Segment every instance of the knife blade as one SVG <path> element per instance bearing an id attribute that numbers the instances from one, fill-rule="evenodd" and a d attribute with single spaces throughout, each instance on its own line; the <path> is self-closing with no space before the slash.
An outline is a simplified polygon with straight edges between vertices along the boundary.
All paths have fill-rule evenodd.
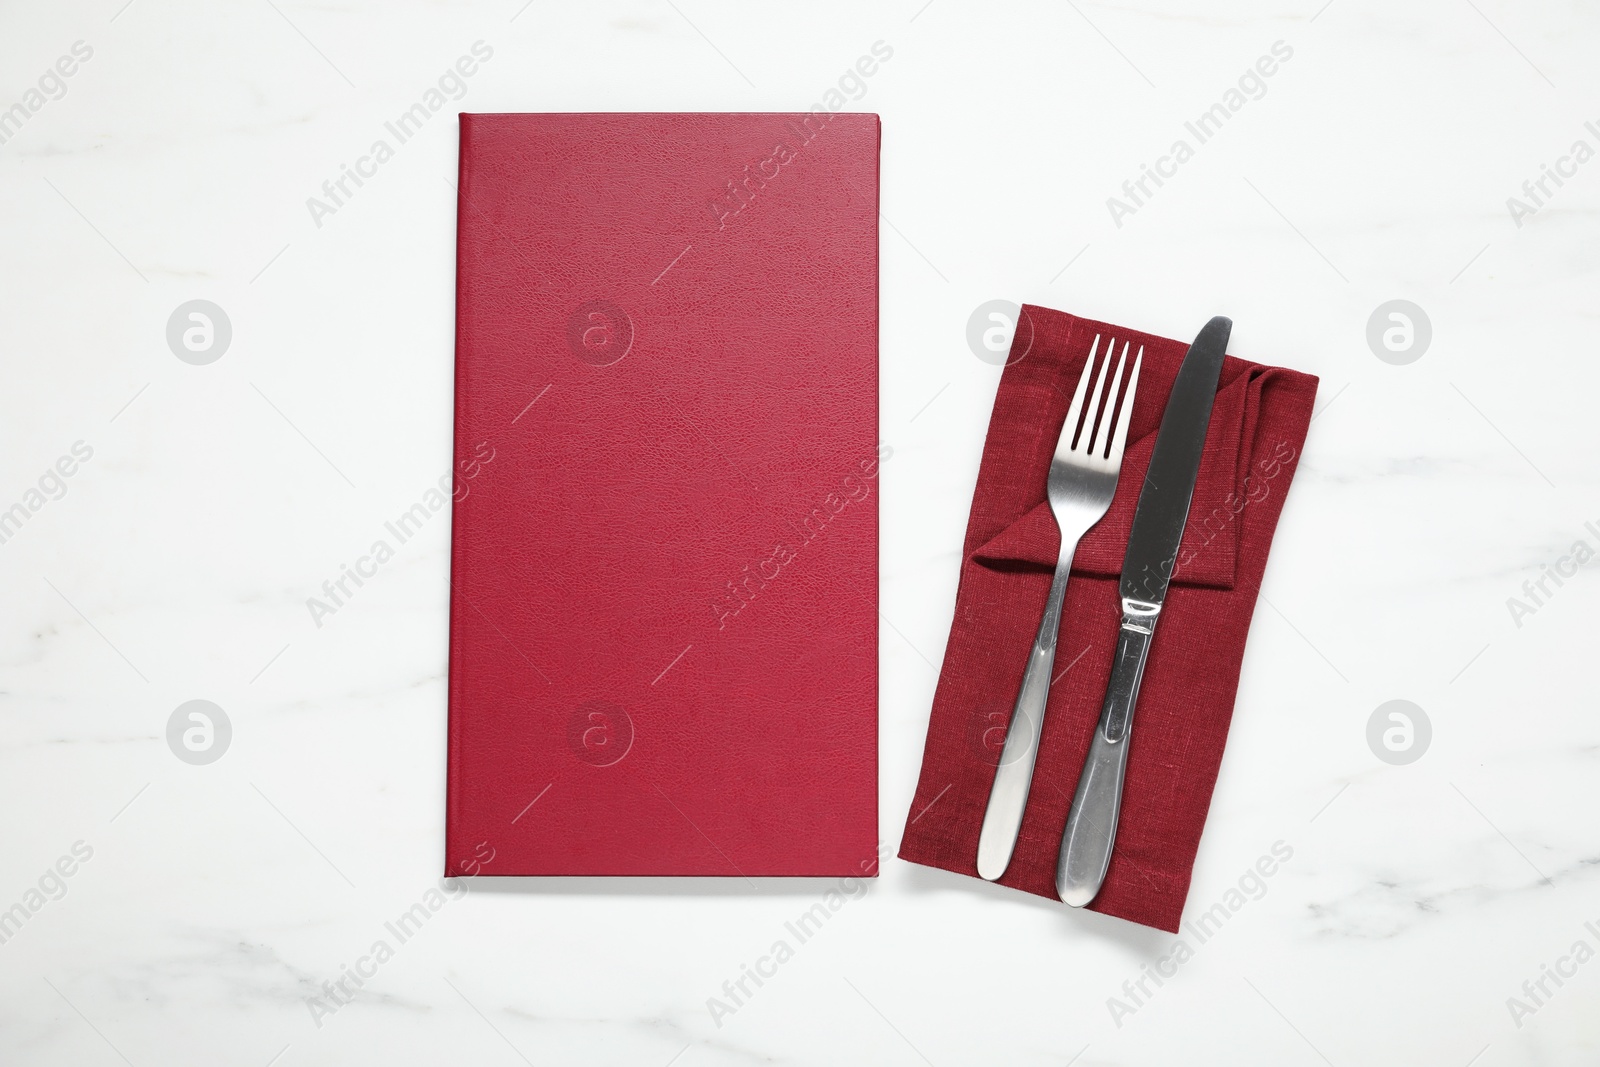
<path id="1" fill-rule="evenodd" d="M 1064 830 L 1057 871 L 1057 894 L 1068 904 L 1079 908 L 1091 902 L 1104 882 L 1114 844 L 1129 743 L 1129 731 L 1148 652 L 1177 559 L 1198 472 L 1232 321 L 1217 315 L 1202 328 L 1185 355 L 1167 401 L 1135 513 L 1119 585 L 1123 616 L 1106 695 Z"/>

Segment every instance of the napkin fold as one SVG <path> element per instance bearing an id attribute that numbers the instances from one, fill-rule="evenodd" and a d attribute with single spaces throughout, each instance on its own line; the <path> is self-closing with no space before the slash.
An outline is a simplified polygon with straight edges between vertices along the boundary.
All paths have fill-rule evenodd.
<path id="1" fill-rule="evenodd" d="M 1055 899 L 1055 872 L 1063 829 L 1108 681 L 1121 617 L 1118 580 L 1139 494 L 1164 408 L 1188 344 L 1025 304 L 992 413 L 965 541 L 955 615 L 931 714 L 921 773 L 899 852 L 901 859 L 976 877 L 976 852 L 985 809 L 1030 648 L 1043 612 L 1061 537 L 1045 496 L 1047 472 L 1073 390 L 1095 337 L 1145 350 L 1118 488 L 1108 513 L 1079 543 L 1067 591 L 1050 695 L 1029 799 L 1012 861 L 1000 884 Z M 1153 642 L 1134 718 L 1118 835 L 1106 882 L 1089 908 L 1176 933 L 1232 714 L 1247 633 L 1274 531 L 1308 431 L 1318 379 L 1292 370 L 1229 358 L 1225 360 L 1178 561 Z"/>

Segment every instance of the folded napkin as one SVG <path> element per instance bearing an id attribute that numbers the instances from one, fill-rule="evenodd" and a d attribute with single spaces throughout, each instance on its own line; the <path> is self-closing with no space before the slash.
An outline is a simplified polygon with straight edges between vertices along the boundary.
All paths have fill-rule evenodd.
<path id="1" fill-rule="evenodd" d="M 931 714 L 922 769 L 899 854 L 902 859 L 976 877 L 976 855 L 984 813 L 1013 707 L 1049 589 L 1061 537 L 1044 495 L 1048 468 L 1075 384 L 1095 336 L 1144 347 L 1144 360 L 1117 492 L 1106 517 L 1083 537 L 1074 559 L 1034 777 L 1015 852 L 1001 884 L 1055 899 L 1055 873 L 1063 829 L 1109 678 L 1121 617 L 1118 579 L 1137 501 L 1165 404 L 1188 344 L 1033 306 L 1025 305 L 994 405 L 966 536 L 955 615 Z M 1308 429 L 1318 379 L 1307 374 L 1226 357 L 1178 561 L 1154 639 L 1134 718 L 1119 828 L 1107 878 L 1091 909 L 1176 933 L 1233 709 L 1248 628 L 1273 535 Z"/>

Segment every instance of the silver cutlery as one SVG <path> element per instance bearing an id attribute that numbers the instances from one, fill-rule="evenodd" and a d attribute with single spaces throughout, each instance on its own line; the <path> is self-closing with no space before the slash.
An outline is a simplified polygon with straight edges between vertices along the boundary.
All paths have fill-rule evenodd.
<path id="1" fill-rule="evenodd" d="M 1131 724 L 1147 656 L 1177 558 L 1203 450 L 1225 350 L 1231 331 L 1231 319 L 1212 317 L 1189 348 L 1169 394 L 1132 525 L 1119 587 L 1123 617 L 1111 675 L 1102 709 L 1075 793 L 1058 858 L 1057 889 L 1061 900 L 1077 908 L 1091 903 L 1103 884 L 1114 845 L 1127 760 Z"/>
<path id="2" fill-rule="evenodd" d="M 1111 340 L 1090 394 L 1088 387 L 1100 341 L 1097 335 L 1072 399 L 1048 472 L 1047 497 L 1061 533 L 1060 551 L 1046 605 L 1010 721 L 980 835 L 977 862 L 979 876 L 992 881 L 1001 877 L 1010 863 L 1021 824 L 1035 766 L 1037 746 L 1050 688 L 1064 594 L 1074 553 L 1080 538 L 1105 515 L 1116 490 L 1142 358 L 1142 346 L 1124 385 L 1118 392 L 1130 345 L 1126 342 L 1108 387 L 1106 380 L 1116 342 Z"/>

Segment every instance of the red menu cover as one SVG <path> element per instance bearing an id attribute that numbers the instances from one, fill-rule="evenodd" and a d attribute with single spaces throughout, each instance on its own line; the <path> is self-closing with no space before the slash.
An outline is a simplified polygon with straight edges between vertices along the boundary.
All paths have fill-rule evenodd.
<path id="1" fill-rule="evenodd" d="M 876 872 L 877 540 L 880 456 L 877 439 L 877 116 L 816 113 L 460 115 L 455 453 L 450 635 L 446 875 L 863 875 Z"/>

